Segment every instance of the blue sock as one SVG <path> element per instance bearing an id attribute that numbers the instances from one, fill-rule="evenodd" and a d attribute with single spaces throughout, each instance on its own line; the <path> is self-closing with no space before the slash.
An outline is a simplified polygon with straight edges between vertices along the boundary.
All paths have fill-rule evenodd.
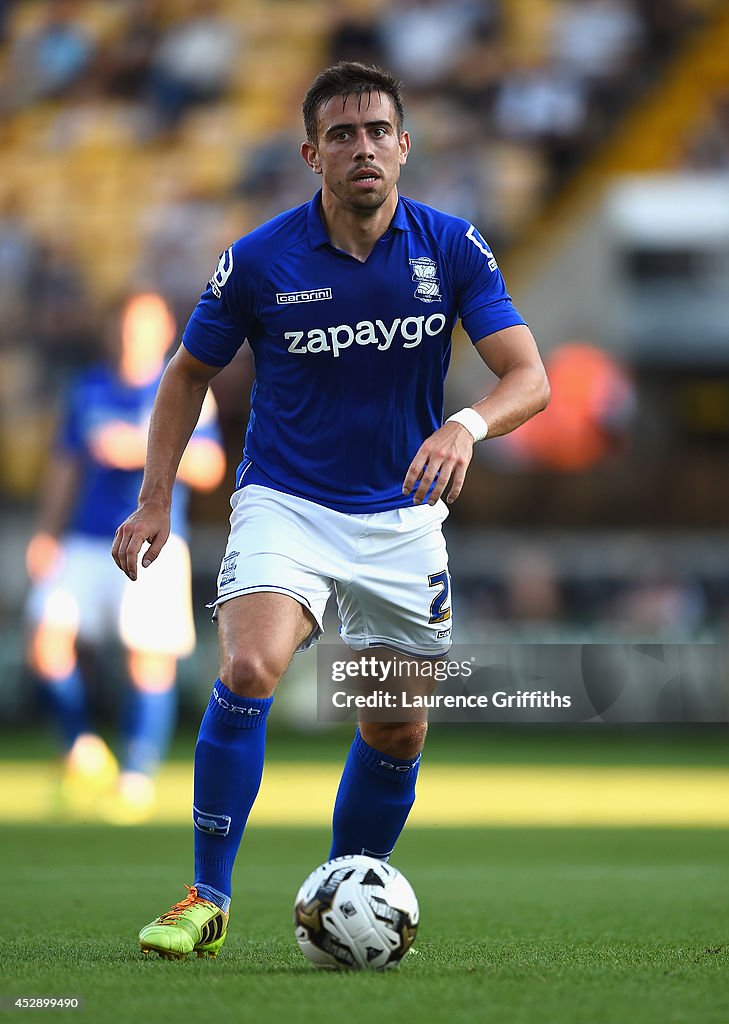
<path id="1" fill-rule="evenodd" d="M 152 776 L 156 771 L 167 750 L 174 726 L 176 711 L 176 695 L 174 686 L 162 691 L 146 691 L 132 686 L 125 717 L 123 770 L 139 772 Z"/>
<path id="2" fill-rule="evenodd" d="M 336 800 L 333 817 L 333 841 L 329 858 L 350 854 L 363 854 L 386 860 L 392 852 L 414 802 L 420 755 L 412 759 L 404 760 L 380 753 L 368 745 L 357 730 L 345 765 Z"/>
<path id="3" fill-rule="evenodd" d="M 273 699 L 246 698 L 235 695 L 217 679 L 200 727 L 195 754 L 193 819 L 194 823 L 195 885 L 200 893 L 227 911 L 230 899 L 232 870 L 248 817 L 258 792 L 262 775 L 265 747 L 266 721 Z"/>
<path id="4" fill-rule="evenodd" d="M 66 677 L 53 680 L 46 677 L 36 677 L 40 685 L 40 698 L 43 705 L 60 729 L 65 746 L 69 751 L 80 734 L 90 731 L 87 696 L 80 670 L 76 666 Z"/>

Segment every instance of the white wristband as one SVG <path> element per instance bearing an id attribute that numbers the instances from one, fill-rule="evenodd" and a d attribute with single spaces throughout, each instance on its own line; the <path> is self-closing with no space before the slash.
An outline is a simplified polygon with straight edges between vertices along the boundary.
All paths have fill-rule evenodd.
<path id="1" fill-rule="evenodd" d="M 484 439 L 488 434 L 488 425 L 481 415 L 474 408 L 467 407 L 449 416 L 446 422 L 454 421 L 460 424 L 466 428 L 472 436 L 475 442 Z"/>

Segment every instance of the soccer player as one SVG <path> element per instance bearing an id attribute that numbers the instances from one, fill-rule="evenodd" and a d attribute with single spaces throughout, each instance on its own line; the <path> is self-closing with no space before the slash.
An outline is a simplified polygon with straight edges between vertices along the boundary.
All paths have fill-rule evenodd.
<path id="1" fill-rule="evenodd" d="M 189 487 L 210 490 L 221 482 L 226 467 L 212 397 L 208 399 L 182 463 L 172 506 L 171 538 L 166 550 L 139 587 L 135 587 L 118 572 L 108 556 L 109 541 L 120 519 L 135 507 L 142 476 L 149 418 L 168 349 L 175 337 L 175 323 L 166 302 L 154 293 L 132 296 L 113 320 L 114 358 L 81 372 L 70 385 L 41 500 L 39 526 L 28 547 L 27 566 L 34 586 L 29 597 L 28 614 L 31 625 L 27 659 L 41 685 L 41 697 L 60 728 L 66 750 L 60 791 L 65 812 L 96 813 L 123 824 L 150 816 L 154 806 L 153 776 L 166 747 L 174 723 L 176 659 L 191 652 L 195 640 L 191 606 L 189 553 L 185 539 Z M 97 644 L 107 636 L 122 642 L 130 684 L 120 774 L 114 756 L 92 727 L 76 641 Z"/>
<path id="2" fill-rule="evenodd" d="M 343 640 L 356 651 L 375 647 L 418 657 L 443 656 L 450 646 L 450 583 L 441 524 L 461 490 L 475 441 L 512 430 L 547 404 L 548 383 L 532 334 L 511 302 L 492 252 L 473 225 L 399 196 L 397 182 L 410 148 L 398 82 L 382 69 L 344 61 L 319 73 L 305 96 L 303 158 L 323 185 L 311 201 L 262 225 L 224 251 L 161 382 L 151 422 L 148 455 L 138 508 L 117 530 L 112 553 L 120 568 L 134 581 L 142 544 L 149 542 L 141 567 L 152 566 L 168 537 L 171 482 L 210 380 L 247 339 L 254 353 L 256 375 L 251 414 L 233 496 L 230 537 L 218 580 L 217 613 L 222 664 L 197 739 L 194 780 L 195 879 L 187 897 L 140 932 L 141 950 L 168 956 L 217 954 L 226 937 L 231 891 L 231 871 L 262 774 L 266 721 L 277 685 L 294 653 L 319 639 L 326 600 L 336 592 Z M 379 723 L 361 720 L 344 768 L 334 810 L 331 856 L 364 853 L 385 859 L 391 853 L 412 805 L 426 722 Z M 450 358 L 452 328 L 459 316 L 484 362 L 501 378 L 487 397 L 442 423 L 444 379 Z"/>

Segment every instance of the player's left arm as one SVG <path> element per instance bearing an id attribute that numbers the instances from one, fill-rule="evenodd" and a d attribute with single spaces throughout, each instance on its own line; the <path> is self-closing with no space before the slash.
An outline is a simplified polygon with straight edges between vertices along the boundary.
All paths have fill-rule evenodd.
<path id="1" fill-rule="evenodd" d="M 499 379 L 491 393 L 474 404 L 473 408 L 487 425 L 489 437 L 507 434 L 547 406 L 550 394 L 546 372 L 530 329 L 524 324 L 507 327 L 477 341 L 475 347 L 483 361 Z M 464 425 L 454 421 L 448 421 L 424 441 L 411 463 L 404 480 L 403 493 L 408 495 L 416 488 L 413 501 L 416 505 L 422 502 L 434 481 L 438 478 L 428 499 L 432 505 L 441 497 L 450 483 L 446 501 L 452 504 L 460 494 L 473 451 L 474 436 Z"/>

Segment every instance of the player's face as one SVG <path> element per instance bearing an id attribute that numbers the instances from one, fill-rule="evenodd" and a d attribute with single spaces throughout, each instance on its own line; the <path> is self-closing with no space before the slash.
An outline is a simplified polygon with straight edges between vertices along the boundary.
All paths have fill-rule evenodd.
<path id="1" fill-rule="evenodd" d="M 322 175 L 322 186 L 348 208 L 364 212 L 378 209 L 384 203 L 399 179 L 401 166 L 405 164 L 410 144 L 407 132 L 398 135 L 396 117 L 392 100 L 388 95 L 375 91 L 361 96 L 335 97 L 323 104 L 319 112 L 319 130 L 317 144 L 303 143 L 302 154 L 312 170 Z"/>

